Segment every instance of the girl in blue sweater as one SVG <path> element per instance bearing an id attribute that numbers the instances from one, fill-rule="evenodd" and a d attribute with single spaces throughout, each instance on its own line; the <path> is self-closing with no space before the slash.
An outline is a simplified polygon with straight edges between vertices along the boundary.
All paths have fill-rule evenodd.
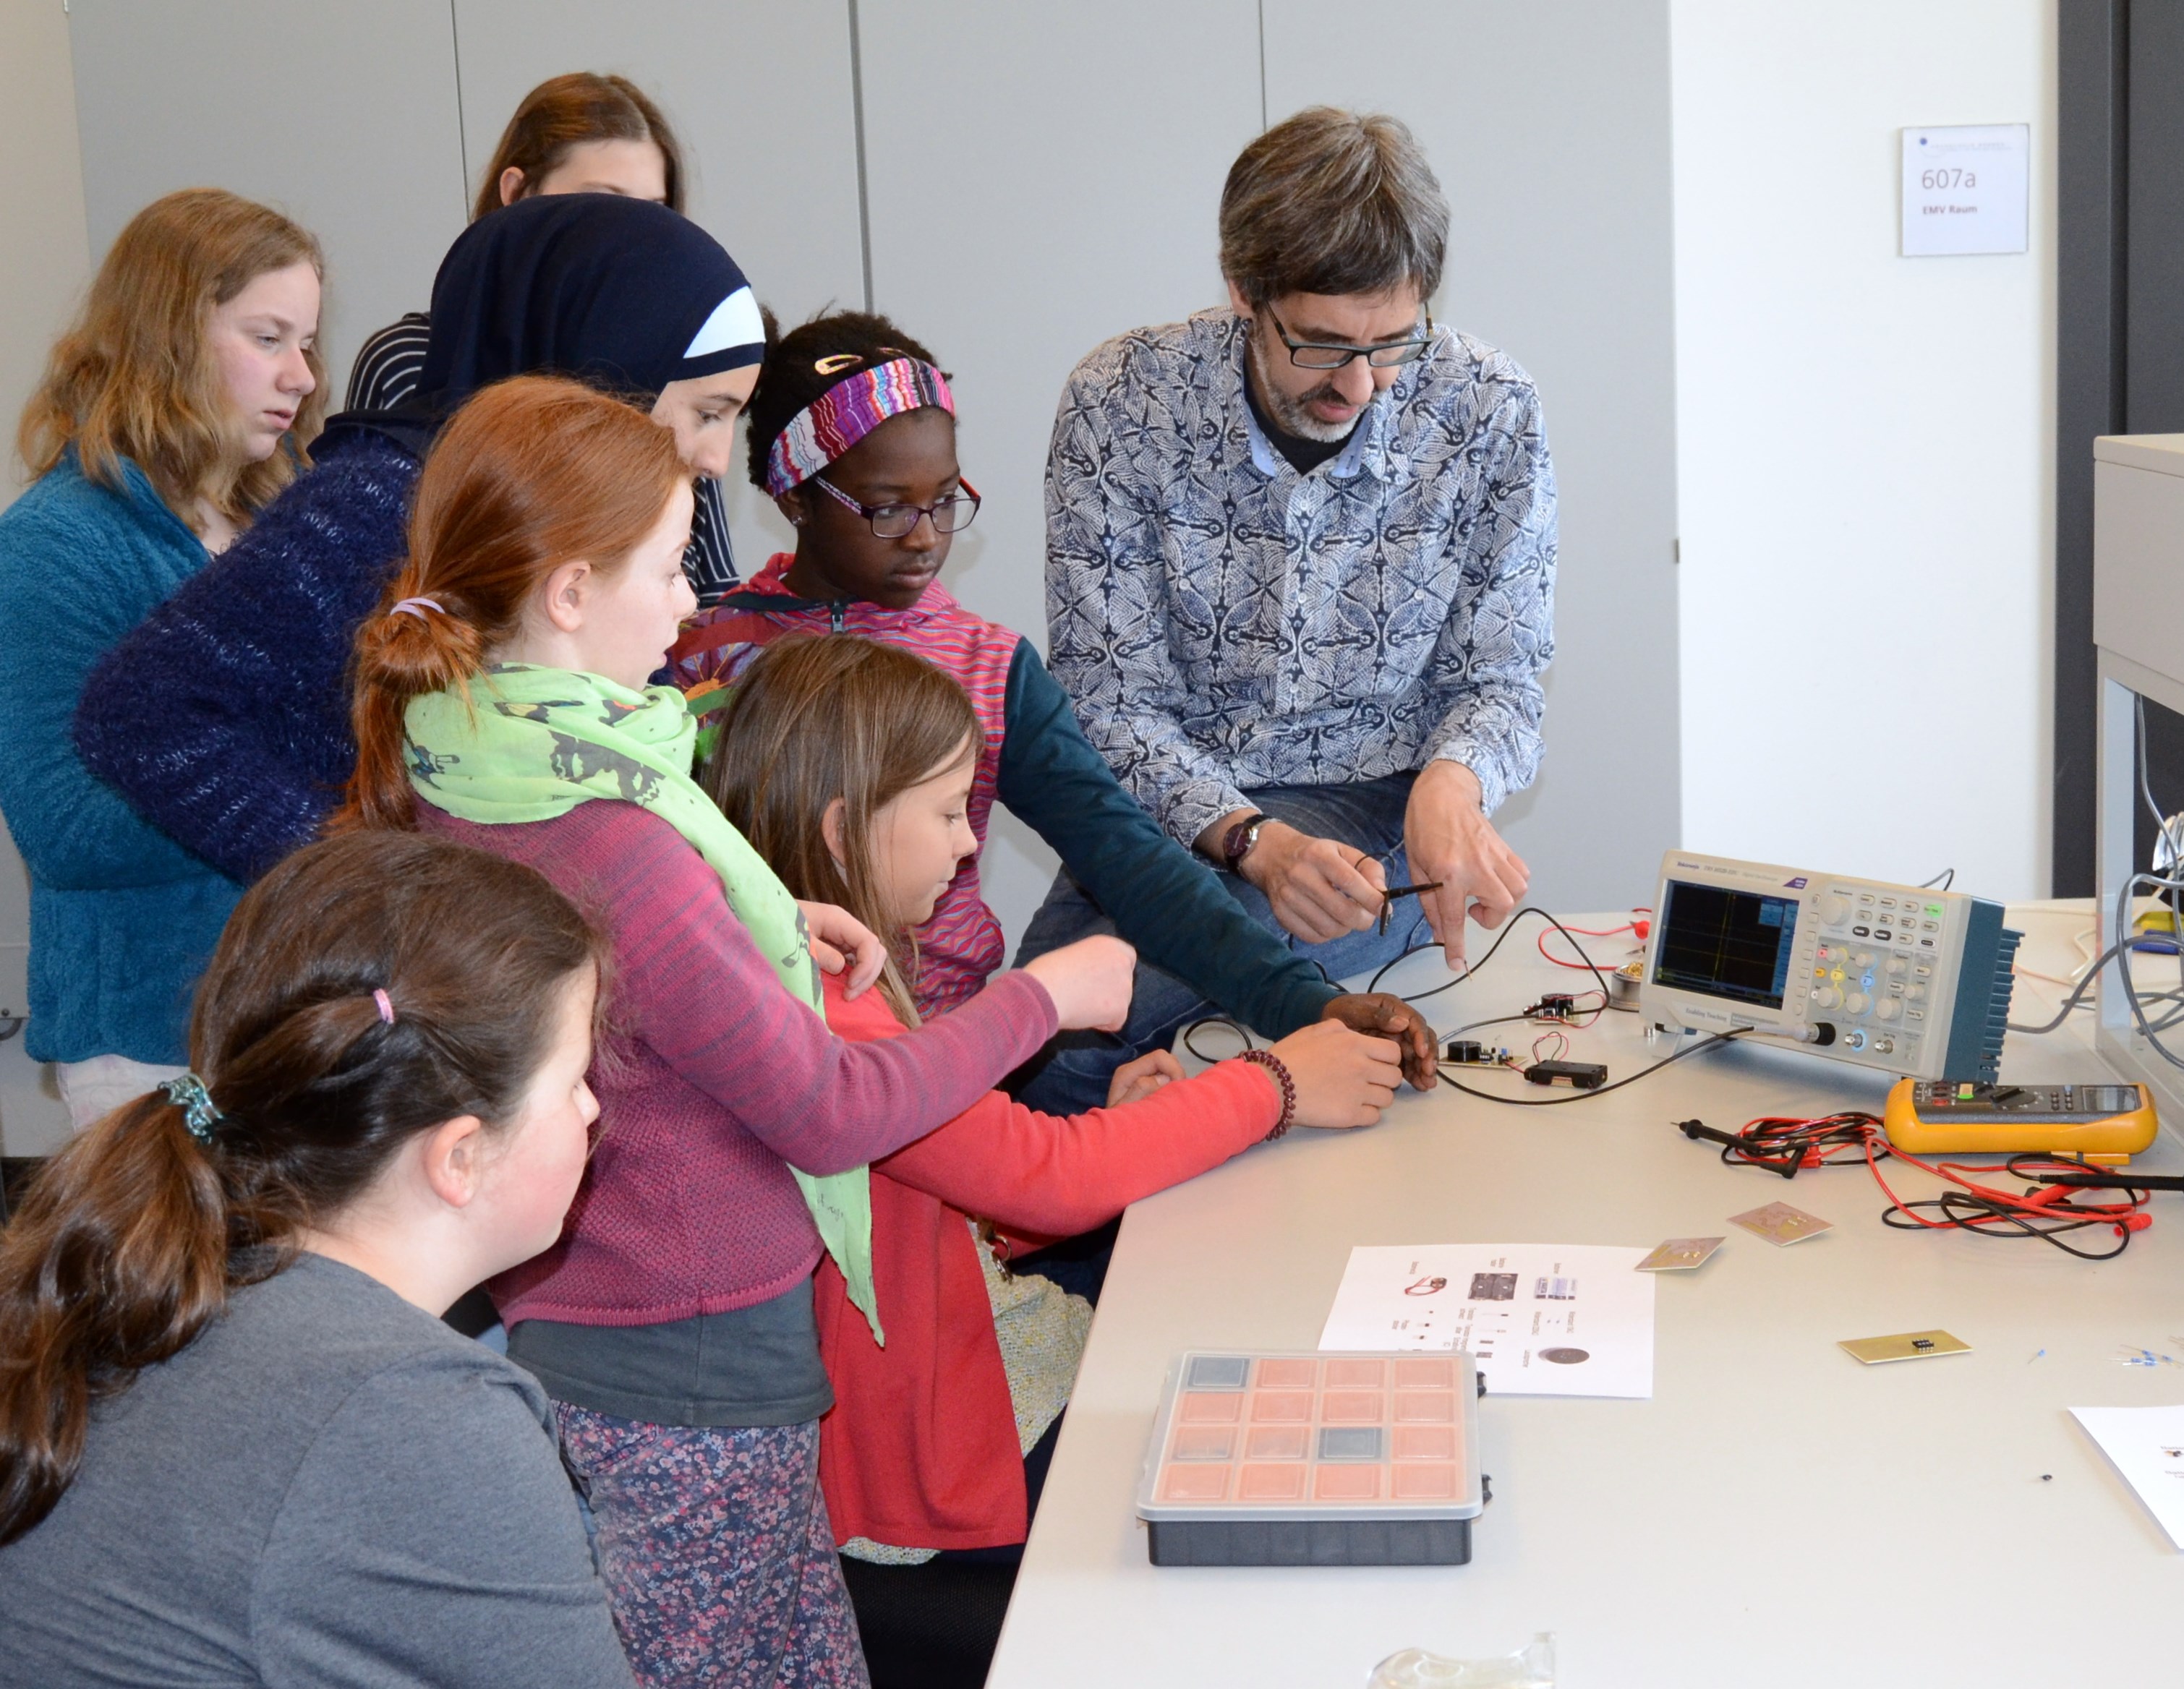
<path id="1" fill-rule="evenodd" d="M 118 237 L 21 419 L 17 447 L 36 481 L 0 518 L 0 808 L 31 880 L 27 1051 L 59 1065 L 59 1087 L 79 1127 L 180 1070 L 191 990 L 241 889 L 204 856 L 174 842 L 84 765 L 70 740 L 70 717 L 87 675 L 144 615 L 229 547 L 294 475 L 322 417 L 324 371 L 315 347 L 323 263 L 315 238 L 277 213 L 222 191 L 200 188 L 170 195 L 142 210 Z"/>

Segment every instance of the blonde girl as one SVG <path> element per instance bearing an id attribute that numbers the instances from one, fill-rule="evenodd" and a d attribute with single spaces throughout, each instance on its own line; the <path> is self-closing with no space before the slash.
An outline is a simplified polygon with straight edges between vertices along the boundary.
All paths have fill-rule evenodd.
<path id="1" fill-rule="evenodd" d="M 314 237 L 273 210 L 216 189 L 168 195 L 136 214 L 114 243 L 20 419 L 17 449 L 35 482 L 0 518 L 0 809 L 30 871 L 31 936 L 26 1047 L 35 1058 L 58 1063 L 61 1091 L 79 1127 L 178 1068 L 183 1056 L 190 991 L 241 888 L 155 829 L 84 764 L 70 721 L 93 668 L 145 615 L 228 546 L 302 467 L 324 411 L 324 369 L 315 347 L 323 264 Z"/>

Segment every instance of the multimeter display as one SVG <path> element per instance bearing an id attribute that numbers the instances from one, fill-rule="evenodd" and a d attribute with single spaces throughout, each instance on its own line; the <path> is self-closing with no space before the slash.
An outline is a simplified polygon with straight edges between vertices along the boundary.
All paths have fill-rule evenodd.
<path id="1" fill-rule="evenodd" d="M 1687 881 L 1668 881 L 1653 980 L 1664 986 L 1774 1008 L 1782 1006 L 1792 958 L 1797 901 Z"/>

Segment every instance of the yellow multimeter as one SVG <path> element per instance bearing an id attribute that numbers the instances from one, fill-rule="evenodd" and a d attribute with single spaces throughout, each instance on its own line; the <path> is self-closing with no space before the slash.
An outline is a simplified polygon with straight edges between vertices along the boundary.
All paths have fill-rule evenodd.
<path id="1" fill-rule="evenodd" d="M 1882 1123 L 1890 1143 L 1914 1154 L 1947 1153 L 2063 1154 L 2099 1164 L 2120 1164 L 2152 1145 L 2159 1128 L 2151 1094 L 2143 1085 L 2107 1081 L 2071 1085 L 2018 1085 L 1906 1080 L 1898 1081 L 1887 1095 Z"/>

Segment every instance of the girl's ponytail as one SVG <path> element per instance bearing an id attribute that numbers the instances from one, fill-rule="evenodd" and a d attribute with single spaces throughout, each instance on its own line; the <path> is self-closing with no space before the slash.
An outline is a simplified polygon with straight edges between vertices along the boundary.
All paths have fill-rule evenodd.
<path id="1" fill-rule="evenodd" d="M 495 1126 L 515 1117 L 551 1040 L 560 994 L 577 973 L 601 966 L 604 942 L 537 871 L 479 851 L 410 833 L 362 831 L 309 846 L 277 864 L 238 903 L 199 989 L 191 1033 L 194 1073 L 109 1114 L 47 1163 L 0 1238 L 0 1545 L 28 1532 L 54 1507 L 76 1473 L 98 1401 L 126 1388 L 139 1370 L 176 1355 L 223 1309 L 231 1289 L 271 1276 L 289 1260 L 299 1231 L 325 1222 L 362 1194 L 415 1134 L 467 1114 Z"/>
<path id="2" fill-rule="evenodd" d="M 464 615 L 459 600 L 425 596 L 418 588 L 420 570 L 413 558 L 389 587 L 379 610 L 360 627 L 356 642 L 352 722 L 358 754 L 348 801 L 335 825 L 408 830 L 415 826 L 414 794 L 405 753 L 405 712 L 411 698 L 465 686 L 485 665 L 485 643 L 476 624 Z"/>
<path id="3" fill-rule="evenodd" d="M 347 799 L 330 829 L 414 827 L 415 808 L 404 725 L 412 697 L 466 687 L 498 648 L 516 637 L 532 592 L 563 564 L 580 558 L 611 575 L 652 530 L 677 482 L 688 479 L 669 431 L 624 402 L 566 379 L 524 375 L 485 388 L 460 408 L 432 445 L 417 487 L 405 564 L 357 636 L 351 714 L 358 758 Z"/>
<path id="4" fill-rule="evenodd" d="M 187 1126 L 185 1108 L 156 1092 L 125 1105 L 78 1136 L 44 1169 L 0 1242 L 0 1544 L 12 1541 L 44 1518 L 71 1481 L 83 1447 L 92 1402 L 103 1379 L 121 1378 L 176 1354 L 224 1305 L 229 1281 L 229 1210 L 218 1173 Z"/>

